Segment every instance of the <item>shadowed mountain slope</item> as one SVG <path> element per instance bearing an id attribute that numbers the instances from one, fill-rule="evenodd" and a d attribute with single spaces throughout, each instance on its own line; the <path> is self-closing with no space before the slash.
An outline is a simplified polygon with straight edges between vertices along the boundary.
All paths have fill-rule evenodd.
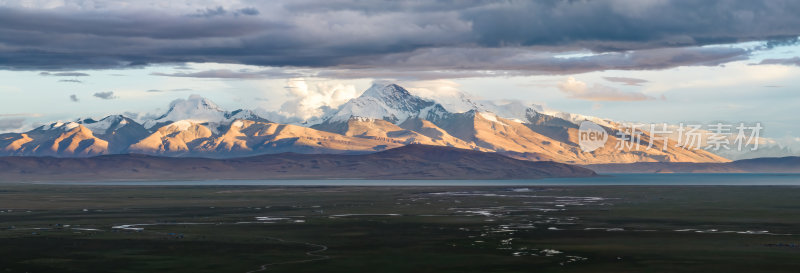
<path id="1" fill-rule="evenodd" d="M 0 181 L 11 182 L 27 181 L 122 180 L 191 180 L 224 179 L 451 179 L 533 179 L 555 177 L 586 177 L 596 175 L 593 171 L 580 167 L 554 162 L 536 162 L 513 159 L 497 154 L 448 147 L 421 145 L 409 145 L 372 154 L 352 155 L 318 155 L 287 153 L 228 159 L 158 157 L 142 155 L 111 155 L 83 158 L 21 157 L 0 157 Z"/>

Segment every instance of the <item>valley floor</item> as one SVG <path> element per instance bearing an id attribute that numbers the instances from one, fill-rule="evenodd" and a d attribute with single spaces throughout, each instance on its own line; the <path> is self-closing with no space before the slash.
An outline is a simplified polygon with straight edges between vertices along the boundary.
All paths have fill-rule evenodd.
<path id="1" fill-rule="evenodd" d="M 0 272 L 433 272 L 795 272 L 800 264 L 800 205 L 796 202 L 800 187 L 786 186 L 571 186 L 503 187 L 303 187 L 249 186 L 116 186 L 0 184 Z"/>

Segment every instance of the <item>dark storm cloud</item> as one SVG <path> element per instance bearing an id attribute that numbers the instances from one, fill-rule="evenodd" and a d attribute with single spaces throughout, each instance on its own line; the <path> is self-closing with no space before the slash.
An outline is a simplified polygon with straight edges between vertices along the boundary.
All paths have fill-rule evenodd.
<path id="1" fill-rule="evenodd" d="M 568 74 L 610 70 L 653 70 L 690 65 L 716 66 L 728 62 L 747 59 L 751 51 L 739 48 L 723 47 L 694 47 L 649 49 L 625 52 L 614 52 L 576 57 L 562 57 L 548 53 L 534 54 L 530 48 L 427 48 L 405 53 L 389 54 L 359 61 L 357 65 L 341 65 L 337 67 L 322 69 L 313 73 L 295 69 L 288 71 L 275 70 L 253 71 L 209 70 L 190 73 L 179 72 L 171 73 L 154 73 L 152 75 L 180 77 L 257 79 L 264 78 L 317 77 L 340 78 L 382 78 L 404 80 L 428 80 L 446 78 L 456 78 Z M 610 77 L 609 81 L 615 81 L 634 85 L 646 82 L 646 80 L 628 78 Z"/>
<path id="2" fill-rule="evenodd" d="M 181 77 L 202 78 L 216 78 L 239 79 L 249 79 L 272 78 L 287 78 L 303 76 L 302 74 L 280 71 L 273 71 L 269 70 L 263 71 L 237 71 L 226 69 L 219 69 L 217 70 L 210 70 L 188 73 L 181 72 L 175 73 L 167 73 L 157 72 L 150 74 L 158 76 Z"/>
<path id="3" fill-rule="evenodd" d="M 113 91 L 109 91 L 107 92 L 98 92 L 93 94 L 94 97 L 100 98 L 106 100 L 114 99 L 117 97 L 115 96 Z"/>
<path id="4" fill-rule="evenodd" d="M 209 8 L 198 10 L 197 9 L 197 13 L 191 15 L 191 16 L 198 17 L 208 17 L 221 16 L 227 13 L 227 12 L 223 7 L 219 6 L 215 8 Z"/>
<path id="5" fill-rule="evenodd" d="M 461 17 L 472 22 L 480 44 L 494 46 L 514 44 L 525 45 L 578 45 L 598 51 L 612 51 L 647 48 L 714 44 L 769 39 L 796 37 L 800 28 L 797 24 L 800 19 L 795 14 L 800 11 L 800 1 L 753 1 L 749 0 L 733 1 L 679 1 L 540 1 L 506 2 L 479 9 L 466 10 Z"/>
<path id="6" fill-rule="evenodd" d="M 791 46 L 800 44 L 800 37 L 789 37 L 791 38 L 772 40 L 770 40 L 765 43 L 765 48 L 770 49 L 777 47 L 784 46 Z"/>
<path id="7" fill-rule="evenodd" d="M 260 14 L 260 12 L 258 9 L 250 7 L 246 8 L 244 8 L 237 10 L 235 14 L 237 15 L 241 14 L 242 15 L 251 16 L 255 16 Z"/>
<path id="8" fill-rule="evenodd" d="M 47 37 L 42 35 L 47 33 L 61 37 L 71 37 L 67 40 L 51 41 L 53 43 L 61 43 L 63 48 L 68 48 L 72 44 L 87 45 L 94 41 L 106 44 L 123 45 L 127 38 L 140 38 L 163 39 L 163 41 L 173 41 L 183 39 L 238 37 L 260 31 L 262 27 L 268 27 L 271 23 L 263 21 L 256 21 L 245 18 L 196 18 L 167 14 L 160 11 L 116 11 L 112 12 L 47 10 L 15 9 L 0 7 L 0 30 L 11 36 L 2 38 L 4 43 L 12 44 L 47 45 Z M 85 37 L 74 37 L 68 35 L 82 35 Z M 30 36 L 19 36 L 27 32 Z"/>
<path id="9" fill-rule="evenodd" d="M 403 79 L 423 79 L 480 77 L 555 74 L 570 74 L 609 70 L 654 70 L 689 65 L 713 66 L 733 61 L 747 59 L 750 52 L 744 49 L 727 47 L 688 47 L 686 48 L 666 48 L 596 54 L 579 57 L 560 57 L 549 54 L 532 54 L 530 50 L 523 48 L 494 48 L 490 49 L 470 48 L 448 48 L 424 49 L 409 53 L 393 54 L 363 62 L 362 66 L 352 66 L 347 69 L 331 70 L 324 70 L 316 76 L 348 78 L 381 77 Z M 392 69 L 380 69 L 380 64 L 392 64 Z"/>
<path id="10" fill-rule="evenodd" d="M 73 94 L 69 96 L 70 100 L 73 102 L 79 102 L 79 100 L 77 96 L 78 95 Z"/>
<path id="11" fill-rule="evenodd" d="M 800 66 L 800 57 L 792 57 L 794 58 L 773 59 L 765 59 L 763 60 L 758 64 L 763 65 L 775 64 L 784 65 L 789 65 Z"/>
<path id="12" fill-rule="evenodd" d="M 137 8 L 99 11 L 61 8 L 43 10 L 0 7 L 0 69 L 21 70 L 54 70 L 140 67 L 158 63 L 211 62 L 274 66 L 309 67 L 339 69 L 365 69 L 405 71 L 455 71 L 501 69 L 514 73 L 572 73 L 609 69 L 659 69 L 683 65 L 710 65 L 746 58 L 749 53 L 720 49 L 707 50 L 697 46 L 748 41 L 773 41 L 764 47 L 786 45 L 800 34 L 800 1 L 781 0 L 769 1 L 732 0 L 723 1 L 478 1 L 317 1 L 261 2 L 252 7 L 238 9 L 216 6 L 185 12 L 141 9 Z M 553 58 L 554 53 L 587 49 L 596 53 L 647 55 L 649 60 L 624 58 L 619 56 L 578 59 Z M 484 57 L 516 51 L 517 56 L 537 55 L 521 61 L 509 57 L 492 62 Z M 671 58 L 659 58 L 651 53 L 661 51 Z M 669 49 L 691 53 L 682 56 Z M 431 61 L 419 60 L 421 56 L 431 57 Z M 186 73 L 171 76 L 196 76 Z"/>
<path id="13" fill-rule="evenodd" d="M 612 82 L 621 83 L 625 85 L 636 86 L 640 86 L 645 83 L 649 82 L 648 80 L 635 78 L 625 77 L 604 77 L 605 80 Z"/>

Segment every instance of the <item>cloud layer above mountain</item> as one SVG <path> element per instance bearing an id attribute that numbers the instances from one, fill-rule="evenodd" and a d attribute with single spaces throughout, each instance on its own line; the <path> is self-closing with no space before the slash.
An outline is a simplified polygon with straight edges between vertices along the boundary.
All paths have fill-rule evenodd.
<path id="1" fill-rule="evenodd" d="M 0 130 L 18 129 L 22 127 L 23 127 L 25 119 L 26 118 L 0 118 Z"/>
<path id="2" fill-rule="evenodd" d="M 624 92 L 611 87 L 600 84 L 588 85 L 584 82 L 577 80 L 573 77 L 569 77 L 564 81 L 558 84 L 558 88 L 572 98 L 594 101 L 638 101 L 654 99 L 654 98 L 641 93 L 628 92 Z"/>
<path id="3" fill-rule="evenodd" d="M 436 72 L 439 77 L 487 76 L 485 70 L 500 70 L 512 74 L 563 74 L 612 69 L 659 69 L 685 65 L 714 65 L 747 58 L 750 50 L 730 47 L 701 47 L 749 41 L 783 41 L 796 39 L 800 32 L 800 2 L 788 0 L 762 1 L 737 0 L 717 1 L 620 0 L 603 1 L 335 1 L 308 0 L 254 2 L 196 1 L 133 1 L 125 3 L 105 1 L 63 1 L 61 5 L 46 1 L 0 1 L 0 68 L 15 70 L 62 70 L 136 67 L 159 63 L 208 62 L 273 66 L 325 68 L 328 76 L 361 77 L 373 74 L 422 78 L 421 72 Z M 200 77 L 272 77 L 272 73 L 238 73 L 230 71 L 213 71 L 204 73 L 189 73 L 171 76 Z M 567 52 L 585 52 L 586 56 L 570 58 L 558 57 Z"/>
<path id="4" fill-rule="evenodd" d="M 304 119 L 321 116 L 326 110 L 333 109 L 358 96 L 362 93 L 356 90 L 354 86 L 338 83 L 319 82 L 315 83 L 310 83 L 305 80 L 300 78 L 288 80 L 286 87 L 290 99 L 281 105 L 280 112 L 287 115 Z"/>

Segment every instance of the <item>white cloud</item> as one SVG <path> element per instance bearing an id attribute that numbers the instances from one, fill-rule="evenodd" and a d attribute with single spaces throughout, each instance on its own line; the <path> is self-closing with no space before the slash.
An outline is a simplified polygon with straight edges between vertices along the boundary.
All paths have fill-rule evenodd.
<path id="1" fill-rule="evenodd" d="M 600 84 L 594 84 L 590 87 L 584 82 L 578 80 L 573 77 L 569 77 L 564 81 L 559 83 L 557 87 L 571 98 L 593 101 L 638 101 L 654 99 L 655 98 L 640 93 L 624 92 L 617 89 Z"/>
<path id="2" fill-rule="evenodd" d="M 23 127 L 25 119 L 26 118 L 2 118 L 4 119 L 0 119 L 0 132 L 16 129 Z"/>
<path id="3" fill-rule="evenodd" d="M 451 80 L 445 80 L 440 80 L 416 81 L 402 84 L 406 89 L 415 95 L 425 98 L 435 99 L 460 96 L 463 93 L 459 90 L 461 85 Z"/>
<path id="4" fill-rule="evenodd" d="M 441 104 L 446 109 L 453 112 L 465 112 L 473 109 L 475 105 L 471 105 L 466 101 L 478 101 L 479 98 L 465 93 L 460 90 L 461 85 L 458 83 L 451 80 L 438 80 L 416 81 L 402 84 L 403 86 L 413 94 L 420 97 L 433 100 Z"/>
<path id="5" fill-rule="evenodd" d="M 651 83 L 644 90 L 645 93 L 652 94 L 657 94 L 678 89 L 701 88 L 706 92 L 716 90 L 726 91 L 725 87 L 740 87 L 754 84 L 765 85 L 773 85 L 782 80 L 790 79 L 796 76 L 800 69 L 797 67 L 778 65 L 751 65 L 746 62 L 735 62 L 729 63 L 724 66 L 712 67 L 683 67 L 679 69 L 659 71 L 648 71 L 636 73 L 644 77 L 650 77 Z"/>
<path id="6" fill-rule="evenodd" d="M 322 115 L 325 108 L 335 108 L 361 94 L 356 89 L 354 85 L 346 84 L 336 81 L 323 81 L 308 83 L 310 82 L 302 78 L 295 78 L 287 81 L 286 89 L 288 90 L 290 99 L 281 105 L 280 112 L 286 115 L 307 119 L 313 117 Z"/>

